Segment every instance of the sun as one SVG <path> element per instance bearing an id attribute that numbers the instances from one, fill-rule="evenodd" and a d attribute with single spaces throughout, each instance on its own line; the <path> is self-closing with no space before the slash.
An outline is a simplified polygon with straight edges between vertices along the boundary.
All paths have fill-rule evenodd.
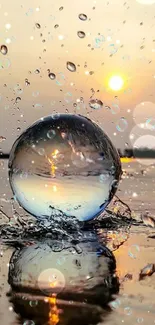
<path id="1" fill-rule="evenodd" d="M 121 76 L 115 76 L 117 75 L 113 76 L 112 76 L 109 81 L 109 86 L 112 90 L 117 91 L 121 90 L 124 84 L 124 81 Z"/>

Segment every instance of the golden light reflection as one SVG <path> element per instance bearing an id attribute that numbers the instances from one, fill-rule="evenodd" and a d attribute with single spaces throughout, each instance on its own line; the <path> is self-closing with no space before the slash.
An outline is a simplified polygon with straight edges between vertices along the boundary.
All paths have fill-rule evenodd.
<path id="1" fill-rule="evenodd" d="M 51 154 L 52 158 L 49 158 L 48 156 L 48 160 L 51 165 L 51 173 L 54 178 L 55 176 L 55 172 L 57 169 L 57 167 L 54 162 L 53 159 L 56 159 L 59 152 L 58 148 L 57 150 L 56 148 Z"/>
<path id="2" fill-rule="evenodd" d="M 48 324 L 50 325 L 54 325 L 58 324 L 59 320 L 59 309 L 57 308 L 57 304 L 56 297 L 55 296 L 48 298 L 48 300 L 50 309 L 49 314 L 49 319 Z"/>

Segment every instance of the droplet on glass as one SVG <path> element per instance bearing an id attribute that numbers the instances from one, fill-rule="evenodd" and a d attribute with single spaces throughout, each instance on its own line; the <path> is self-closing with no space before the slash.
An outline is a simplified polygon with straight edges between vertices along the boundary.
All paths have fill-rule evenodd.
<path id="1" fill-rule="evenodd" d="M 69 61 L 67 61 L 66 66 L 69 71 L 74 72 L 76 71 L 76 65 L 73 63 Z"/>
<path id="2" fill-rule="evenodd" d="M 124 313 L 129 316 L 132 314 L 132 309 L 129 307 L 125 307 L 124 309 Z"/>
<path id="3" fill-rule="evenodd" d="M 52 129 L 47 132 L 47 136 L 49 139 L 53 139 L 54 138 L 56 134 L 55 130 Z"/>
<path id="4" fill-rule="evenodd" d="M 118 184 L 121 173 L 121 168 L 120 159 L 116 150 L 107 136 L 99 126 L 87 118 L 80 115 L 64 114 L 56 114 L 39 120 L 21 134 L 14 144 L 10 153 L 9 166 L 9 178 L 12 190 L 21 206 L 27 211 L 39 219 L 51 218 L 59 211 L 61 211 L 61 218 L 64 216 L 71 216 L 81 221 L 91 220 L 102 213 L 111 200 L 116 191 L 116 186 L 111 186 L 114 179 Z M 100 175 L 106 174 L 110 175 L 104 181 L 99 181 Z M 99 160 L 102 151 L 105 155 L 106 159 Z M 45 154 L 42 155 L 37 151 L 44 148 Z M 19 176 L 24 173 L 28 175 L 24 179 Z M 84 178 L 83 173 L 86 175 Z"/>
<path id="5" fill-rule="evenodd" d="M 17 103 L 21 101 L 21 97 L 16 97 L 16 101 L 15 102 Z"/>
<path id="6" fill-rule="evenodd" d="M 89 103 L 89 106 L 94 109 L 96 109 L 96 110 L 101 108 L 103 106 L 103 102 L 101 100 L 95 99 L 91 99 Z"/>
<path id="7" fill-rule="evenodd" d="M 0 50 L 1 54 L 6 55 L 8 53 L 8 49 L 6 45 L 1 45 Z"/>
<path id="8" fill-rule="evenodd" d="M 25 81 L 25 85 L 28 86 L 30 85 L 30 83 L 26 77 Z"/>
<path id="9" fill-rule="evenodd" d="M 59 11 L 62 11 L 64 8 L 62 5 L 59 9 Z"/>
<path id="10" fill-rule="evenodd" d="M 78 31 L 77 34 L 79 38 L 84 38 L 85 37 L 85 33 L 82 31 Z"/>
<path id="11" fill-rule="evenodd" d="M 36 22 L 35 27 L 39 29 L 41 28 L 41 25 L 38 23 L 37 24 Z"/>
<path id="12" fill-rule="evenodd" d="M 59 27 L 59 25 L 57 23 L 54 27 L 55 29 Z"/>
<path id="13" fill-rule="evenodd" d="M 116 127 L 118 131 L 123 132 L 127 129 L 128 125 L 128 124 L 127 120 L 123 117 L 122 116 L 118 122 L 117 120 L 117 124 Z"/>
<path id="14" fill-rule="evenodd" d="M 39 74 L 40 72 L 39 68 L 38 70 L 37 68 L 35 71 L 35 74 Z"/>
<path id="15" fill-rule="evenodd" d="M 72 102 L 73 98 L 72 94 L 69 92 L 67 92 L 64 96 L 64 100 L 68 103 Z"/>
<path id="16" fill-rule="evenodd" d="M 52 80 L 53 80 L 57 77 L 56 76 L 55 74 L 50 72 L 48 75 L 48 77 Z"/>
<path id="17" fill-rule="evenodd" d="M 78 15 L 80 16 L 78 16 L 80 20 L 85 21 L 87 20 L 87 15 L 82 13 L 80 14 Z"/>
<path id="18" fill-rule="evenodd" d="M 140 250 L 139 246 L 136 244 L 132 244 L 134 245 L 131 245 L 128 251 L 128 255 L 132 258 L 135 258 L 133 259 L 137 258 L 138 254 L 139 254 Z"/>

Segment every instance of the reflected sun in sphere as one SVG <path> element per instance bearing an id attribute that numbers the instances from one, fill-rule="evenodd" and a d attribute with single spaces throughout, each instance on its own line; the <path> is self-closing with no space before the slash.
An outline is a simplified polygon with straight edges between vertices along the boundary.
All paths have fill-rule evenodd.
<path id="1" fill-rule="evenodd" d="M 109 87 L 114 91 L 118 91 L 122 89 L 124 84 L 124 81 L 122 77 L 118 75 L 114 75 L 116 76 L 112 76 L 109 80 Z"/>

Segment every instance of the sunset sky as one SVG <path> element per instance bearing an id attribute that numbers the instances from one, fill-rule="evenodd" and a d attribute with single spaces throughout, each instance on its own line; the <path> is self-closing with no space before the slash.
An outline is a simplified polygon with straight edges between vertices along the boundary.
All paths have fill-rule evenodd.
<path id="1" fill-rule="evenodd" d="M 52 114 L 54 110 L 60 112 L 78 113 L 87 116 L 97 122 L 105 131 L 116 146 L 122 148 L 133 145 L 133 132 L 135 142 L 139 136 L 147 135 L 155 136 L 155 29 L 155 1 L 151 0 L 92 0 L 72 0 L 48 0 L 18 1 L 2 0 L 0 7 L 0 45 L 7 45 L 8 51 L 7 55 L 0 54 L 0 149 L 8 153 L 14 141 L 26 127 L 41 117 Z M 109 88 L 109 80 L 111 76 L 120 76 L 124 83 L 121 91 L 114 91 Z M 93 99 L 101 100 L 104 105 L 99 109 L 93 109 L 89 107 L 90 96 L 92 96 L 92 87 L 95 92 Z M 76 65 L 76 72 L 69 71 L 66 66 L 68 60 Z M 52 81 L 48 75 L 48 69 L 57 76 Z M 84 21 L 79 19 L 79 14 L 85 14 L 88 18 Z M 78 37 L 77 32 L 85 32 L 85 38 Z M 140 124 L 142 129 L 138 128 L 136 124 Z M 26 77 L 30 84 L 26 85 Z M 78 101 L 83 97 L 83 103 Z M 76 108 L 72 105 L 77 104 Z"/>

